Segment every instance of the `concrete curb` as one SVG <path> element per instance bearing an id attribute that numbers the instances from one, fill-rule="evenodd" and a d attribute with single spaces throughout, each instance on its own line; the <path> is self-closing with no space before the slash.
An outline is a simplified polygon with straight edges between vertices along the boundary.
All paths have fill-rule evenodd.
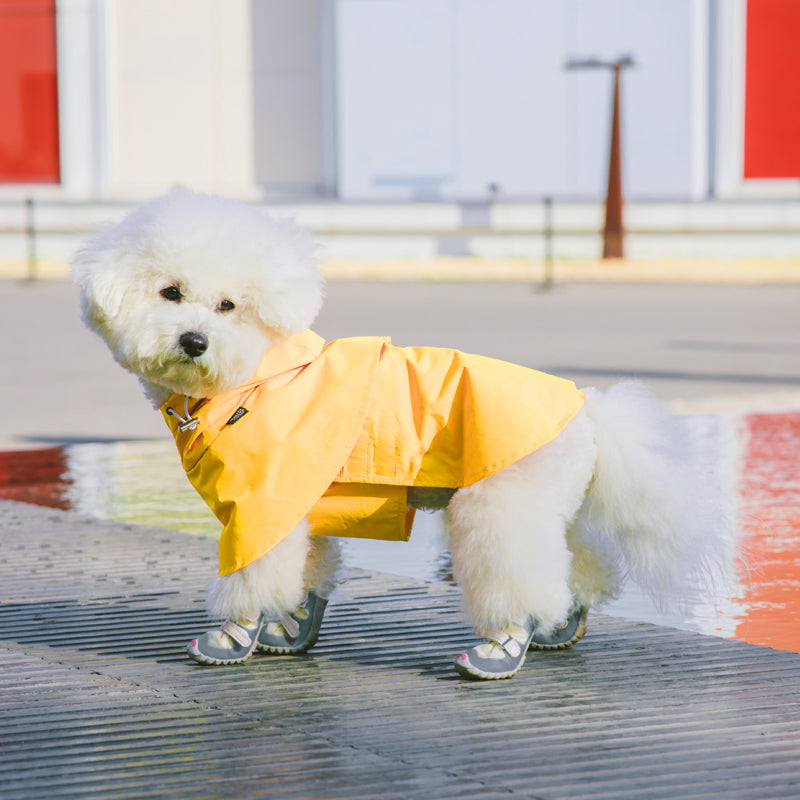
<path id="1" fill-rule="evenodd" d="M 435 258 L 359 259 L 328 259 L 321 264 L 321 271 L 329 280 L 442 281 L 518 281 L 538 283 L 554 282 L 643 283 L 800 284 L 800 258 L 739 259 L 684 258 L 591 260 L 556 260 L 549 266 L 542 260 L 522 258 L 487 258 L 444 256 Z M 35 266 L 34 278 L 48 280 L 69 278 L 67 261 L 41 260 Z M 23 260 L 0 261 L 0 279 L 25 280 L 31 278 L 29 265 Z"/>
<path id="2" fill-rule="evenodd" d="M 330 280 L 390 280 L 524 281 L 544 284 L 548 279 L 555 283 L 575 282 L 623 283 L 628 282 L 661 283 L 724 283 L 729 284 L 800 283 L 800 259 L 738 260 L 716 259 L 672 259 L 556 260 L 549 267 L 545 262 L 529 259 L 492 259 L 441 257 L 433 259 L 369 261 L 331 260 L 322 264 L 322 271 Z"/>

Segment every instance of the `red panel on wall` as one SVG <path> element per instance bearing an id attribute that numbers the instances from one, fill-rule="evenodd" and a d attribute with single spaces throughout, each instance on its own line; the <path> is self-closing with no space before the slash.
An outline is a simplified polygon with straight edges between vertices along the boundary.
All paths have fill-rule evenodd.
<path id="1" fill-rule="evenodd" d="M 0 183 L 36 182 L 59 182 L 59 158 L 56 53 L 55 0 L 0 0 Z"/>
<path id="2" fill-rule="evenodd" d="M 747 0 L 745 119 L 744 152 L 744 178 L 800 178 L 800 2 L 796 0 Z"/>

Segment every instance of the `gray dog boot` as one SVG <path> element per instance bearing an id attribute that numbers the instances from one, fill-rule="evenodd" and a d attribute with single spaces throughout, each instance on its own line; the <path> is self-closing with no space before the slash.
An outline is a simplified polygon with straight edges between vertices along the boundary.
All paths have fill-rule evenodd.
<path id="1" fill-rule="evenodd" d="M 309 591 L 306 599 L 298 607 L 279 622 L 269 621 L 263 627 L 258 635 L 257 647 L 259 651 L 274 654 L 297 654 L 307 651 L 317 642 L 324 612 L 328 601 L 320 597 L 314 591 Z"/>
<path id="2" fill-rule="evenodd" d="M 220 629 L 209 632 L 197 639 L 193 639 L 187 646 L 188 655 L 195 661 L 204 665 L 229 665 L 242 663 L 247 660 L 256 648 L 257 638 L 265 620 L 263 613 L 257 620 L 239 619 L 226 621 Z"/>
<path id="3" fill-rule="evenodd" d="M 576 606 L 563 623 L 558 625 L 550 634 L 535 630 L 529 646 L 530 650 L 556 650 L 569 648 L 583 637 L 587 629 L 588 608 L 583 606 Z"/>
<path id="4" fill-rule="evenodd" d="M 535 630 L 535 622 L 533 617 L 529 617 L 523 625 L 512 624 L 499 631 L 478 632 L 489 640 L 485 643 L 477 646 L 461 654 L 455 659 L 454 668 L 462 677 L 483 680 L 491 680 L 509 678 L 515 675 L 523 665 L 528 648 Z"/>

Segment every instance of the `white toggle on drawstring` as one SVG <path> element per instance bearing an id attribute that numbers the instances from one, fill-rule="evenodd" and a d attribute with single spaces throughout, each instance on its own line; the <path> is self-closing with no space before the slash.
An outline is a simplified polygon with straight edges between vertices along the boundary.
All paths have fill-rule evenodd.
<path id="1" fill-rule="evenodd" d="M 185 417 L 183 417 L 170 407 L 166 407 L 166 413 L 169 415 L 175 416 L 180 422 L 178 429 L 181 433 L 187 430 L 194 430 L 199 423 L 198 419 L 191 416 L 189 409 L 189 397 L 187 394 L 185 397 L 184 409 Z"/>

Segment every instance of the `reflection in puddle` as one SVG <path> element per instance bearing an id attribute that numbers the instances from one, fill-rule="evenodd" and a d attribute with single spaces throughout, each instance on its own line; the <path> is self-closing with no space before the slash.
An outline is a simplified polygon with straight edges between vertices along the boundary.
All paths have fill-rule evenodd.
<path id="1" fill-rule="evenodd" d="M 38 450 L 0 452 L 0 498 L 21 501 L 54 508 L 74 510 L 88 517 L 185 531 L 200 536 L 217 539 L 221 526 L 187 480 L 172 440 L 90 443 Z M 343 540 L 346 563 L 350 567 L 389 572 L 423 580 L 449 580 L 449 559 L 445 547 L 441 516 L 418 513 L 413 534 L 409 543 L 348 539 Z"/>
<path id="2" fill-rule="evenodd" d="M 635 588 L 604 608 L 604 613 L 800 652 L 800 490 L 800 412 L 781 414 L 748 414 L 733 421 L 740 456 L 731 483 L 739 540 L 747 564 L 740 566 L 732 597 L 718 599 L 714 606 L 695 602 L 680 616 L 661 613 Z M 171 440 L 81 444 L 58 448 L 0 453 L 0 497 L 63 509 L 71 508 L 88 517 L 183 530 L 195 535 L 217 538 L 221 527 L 188 483 Z M 343 540 L 347 566 L 387 572 L 424 580 L 451 580 L 441 514 L 418 514 L 413 536 L 408 544 L 354 539 Z M 688 420 L 707 436 L 719 424 L 708 425 L 709 418 Z"/>
<path id="3" fill-rule="evenodd" d="M 63 448 L 53 448 L 16 452 L 0 452 L 0 498 L 36 504 L 65 510 L 71 507 L 67 492 L 70 483 L 67 451 Z"/>
<path id="4" fill-rule="evenodd" d="M 740 471 L 739 494 L 739 518 L 740 542 L 749 566 L 748 580 L 744 583 L 736 635 L 748 641 L 756 641 L 780 649 L 800 650 L 800 506 L 800 413 L 752 414 L 742 418 L 742 436 L 744 443 Z"/>

